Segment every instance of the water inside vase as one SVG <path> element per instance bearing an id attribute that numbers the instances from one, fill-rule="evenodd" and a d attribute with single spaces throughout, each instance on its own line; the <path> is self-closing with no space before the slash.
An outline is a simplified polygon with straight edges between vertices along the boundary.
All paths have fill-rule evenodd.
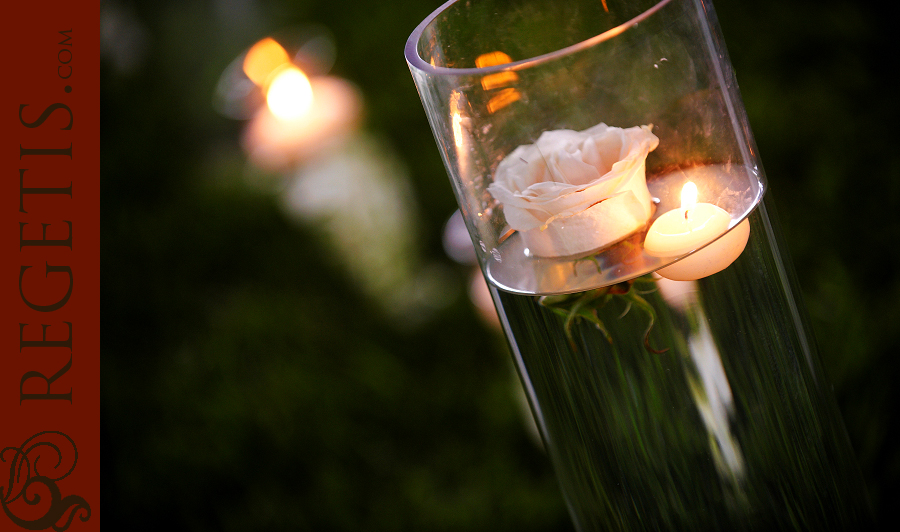
<path id="1" fill-rule="evenodd" d="M 780 262 L 769 244 L 771 233 L 763 207 L 750 214 L 751 236 L 744 253 L 727 269 L 697 281 L 671 281 L 650 276 L 574 293 L 545 296 L 517 294 L 488 283 L 524 386 L 576 524 L 582 530 L 843 530 L 870 518 L 862 482 L 836 407 L 824 386 Z"/>

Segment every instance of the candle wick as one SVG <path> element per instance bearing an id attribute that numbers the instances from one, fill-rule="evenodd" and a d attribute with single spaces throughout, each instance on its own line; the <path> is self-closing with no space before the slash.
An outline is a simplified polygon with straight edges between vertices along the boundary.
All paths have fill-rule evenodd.
<path id="1" fill-rule="evenodd" d="M 689 219 L 689 210 L 687 209 L 685 209 L 684 213 L 684 217 L 686 221 Z"/>

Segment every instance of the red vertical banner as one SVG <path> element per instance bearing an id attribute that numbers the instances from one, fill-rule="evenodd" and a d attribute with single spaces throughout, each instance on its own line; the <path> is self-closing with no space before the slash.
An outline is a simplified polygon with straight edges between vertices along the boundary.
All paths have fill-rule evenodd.
<path id="1" fill-rule="evenodd" d="M 0 159 L 3 177 L 0 181 L 0 508 L 0 532 L 24 530 L 99 531 L 99 397 L 99 112 L 99 1 L 10 2 L 4 8 L 0 34 L 6 51 L 0 101 Z"/>

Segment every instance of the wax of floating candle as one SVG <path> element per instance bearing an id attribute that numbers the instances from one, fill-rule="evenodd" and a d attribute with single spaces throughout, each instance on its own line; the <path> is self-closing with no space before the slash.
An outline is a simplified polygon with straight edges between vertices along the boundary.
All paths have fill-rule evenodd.
<path id="1" fill-rule="evenodd" d="M 703 278 L 718 272 L 730 265 L 741 254 L 749 238 L 749 224 L 746 219 L 728 232 L 732 217 L 724 210 L 710 203 L 697 203 L 697 188 L 691 181 L 682 188 L 682 207 L 665 213 L 651 225 L 644 243 L 645 253 L 658 257 L 677 257 L 693 251 L 690 255 L 656 272 L 660 275 L 669 279 L 683 281 Z"/>

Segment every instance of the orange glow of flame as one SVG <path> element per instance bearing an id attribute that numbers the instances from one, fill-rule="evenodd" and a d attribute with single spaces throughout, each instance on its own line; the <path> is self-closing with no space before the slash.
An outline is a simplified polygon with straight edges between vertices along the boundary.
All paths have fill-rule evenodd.
<path id="1" fill-rule="evenodd" d="M 478 56 L 475 61 L 477 67 L 480 68 L 508 63 L 512 61 L 511 57 L 506 53 L 498 51 L 496 51 L 483 54 Z"/>
<path id="2" fill-rule="evenodd" d="M 245 56 L 243 64 L 244 73 L 258 86 L 265 87 L 272 77 L 274 73 L 285 66 L 290 64 L 290 59 L 284 48 L 277 41 L 267 36 L 253 45 Z"/>
<path id="3" fill-rule="evenodd" d="M 482 80 L 482 86 L 484 90 L 489 90 L 511 84 L 518 81 L 519 77 L 515 72 L 509 71 L 486 75 Z"/>
<path id="4" fill-rule="evenodd" d="M 484 90 L 489 90 L 509 85 L 518 81 L 519 77 L 514 71 L 505 71 L 488 75 L 483 78 L 481 82 Z M 512 61 L 511 57 L 506 53 L 498 51 L 480 55 L 475 61 L 478 68 L 482 68 L 492 66 L 509 63 Z"/>
<path id="5" fill-rule="evenodd" d="M 463 143 L 462 120 L 463 118 L 460 112 L 462 108 L 460 101 L 461 93 L 456 91 L 451 94 L 450 104 L 452 111 L 451 117 L 452 121 L 452 127 L 455 143 L 458 148 L 462 147 Z"/>
<path id="6" fill-rule="evenodd" d="M 681 194 L 681 208 L 686 211 L 696 205 L 698 193 L 698 189 L 694 183 L 689 180 L 683 187 Z"/>
<path id="7" fill-rule="evenodd" d="M 462 119 L 458 111 L 454 111 L 452 115 L 452 125 L 455 142 L 457 147 L 462 147 L 463 142 L 462 131 L 461 125 Z"/>
<path id="8" fill-rule="evenodd" d="M 487 106 L 488 111 L 492 114 L 516 101 L 520 100 L 521 96 L 517 90 L 512 88 L 507 88 L 499 91 L 488 101 Z"/>
<path id="9" fill-rule="evenodd" d="M 266 93 L 267 106 L 273 115 L 282 120 L 295 120 L 306 114 L 312 105 L 313 99 L 313 92 L 309 79 L 300 69 L 293 66 L 287 66 L 280 69 L 275 73 Z"/>

